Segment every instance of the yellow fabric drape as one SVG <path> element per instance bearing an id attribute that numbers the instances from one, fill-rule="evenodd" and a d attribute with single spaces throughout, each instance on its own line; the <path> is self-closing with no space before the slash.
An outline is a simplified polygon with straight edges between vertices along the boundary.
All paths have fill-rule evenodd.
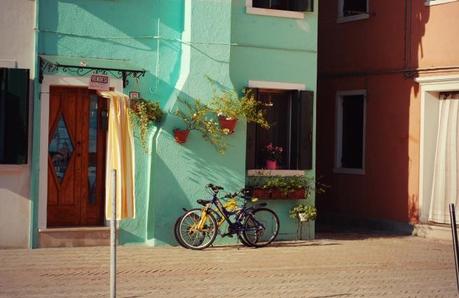
<path id="1" fill-rule="evenodd" d="M 102 96 L 109 99 L 109 109 L 107 141 L 106 178 L 106 187 L 105 208 L 106 220 L 112 220 L 112 205 L 111 201 L 113 197 L 112 188 L 112 169 L 116 170 L 116 218 L 117 220 L 135 217 L 135 183 L 134 179 L 135 169 L 134 146 L 133 132 L 131 124 L 129 120 L 129 98 L 124 94 L 112 91 L 98 93 Z"/>

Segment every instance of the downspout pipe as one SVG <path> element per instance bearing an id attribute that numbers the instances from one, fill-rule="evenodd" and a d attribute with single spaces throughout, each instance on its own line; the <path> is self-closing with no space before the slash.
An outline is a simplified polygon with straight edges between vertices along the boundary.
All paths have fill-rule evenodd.
<path id="1" fill-rule="evenodd" d="M 32 114 L 33 114 L 32 121 L 32 127 L 31 131 L 32 135 L 31 154 L 32 158 L 30 160 L 31 164 L 30 185 L 30 190 L 29 197 L 31 198 L 30 203 L 29 248 L 38 248 L 38 210 L 39 202 L 38 187 L 39 167 L 38 169 L 39 161 L 34 157 L 39 156 L 39 137 L 40 133 L 39 128 L 33 123 L 40 123 L 40 115 L 39 111 L 40 107 L 38 103 L 40 99 L 40 85 L 38 82 L 40 67 L 38 56 L 39 48 L 39 38 L 40 0 L 35 0 L 35 17 L 34 40 L 34 51 L 33 55 L 34 59 L 34 76 Z"/>

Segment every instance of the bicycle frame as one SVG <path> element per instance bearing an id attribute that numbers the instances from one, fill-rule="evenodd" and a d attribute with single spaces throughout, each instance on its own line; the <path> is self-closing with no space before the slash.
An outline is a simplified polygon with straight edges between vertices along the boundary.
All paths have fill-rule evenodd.
<path id="1" fill-rule="evenodd" d="M 228 230 L 228 234 L 232 234 L 240 232 L 243 228 L 242 224 L 242 220 L 253 210 L 254 210 L 258 207 L 262 206 L 266 206 L 266 203 L 262 203 L 256 206 L 246 207 L 247 203 L 247 200 L 245 200 L 243 205 L 238 211 L 234 212 L 228 212 L 221 202 L 217 195 L 218 193 L 213 192 L 212 199 L 210 203 L 206 204 L 202 210 L 203 212 L 203 217 L 207 217 L 207 213 L 214 213 L 218 215 L 222 219 L 216 218 L 218 227 L 220 227 L 225 221 L 229 224 Z M 231 221 L 230 216 L 236 214 L 236 222 Z M 212 204 L 217 208 L 218 212 L 212 208 Z"/>

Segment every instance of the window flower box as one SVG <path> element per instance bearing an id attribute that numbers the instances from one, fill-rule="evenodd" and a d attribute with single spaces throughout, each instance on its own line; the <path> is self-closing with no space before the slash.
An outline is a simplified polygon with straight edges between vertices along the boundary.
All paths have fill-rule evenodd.
<path id="1" fill-rule="evenodd" d="M 283 191 L 279 189 L 273 188 L 275 189 L 271 189 L 272 199 L 293 199 L 297 200 L 300 199 L 305 199 L 305 190 L 304 188 L 291 191 L 287 192 Z"/>
<path id="2" fill-rule="evenodd" d="M 305 189 L 299 189 L 292 191 L 290 191 L 286 193 L 280 189 L 276 188 L 266 188 L 256 187 L 253 191 L 253 197 L 260 199 L 270 199 L 277 200 L 275 199 L 286 200 L 294 200 L 305 199 Z"/>

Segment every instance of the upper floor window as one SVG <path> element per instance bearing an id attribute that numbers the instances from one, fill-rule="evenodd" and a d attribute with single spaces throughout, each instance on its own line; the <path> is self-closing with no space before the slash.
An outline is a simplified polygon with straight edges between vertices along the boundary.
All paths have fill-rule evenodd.
<path id="1" fill-rule="evenodd" d="M 434 5 L 447 3 L 452 2 L 456 2 L 459 0 L 425 0 L 425 4 L 426 6 L 430 6 Z"/>
<path id="2" fill-rule="evenodd" d="M 354 91 L 346 91 L 338 92 L 337 96 L 336 143 L 336 149 L 335 172 L 345 173 L 364 174 L 364 168 L 365 130 L 366 90 L 356 90 Z"/>
<path id="3" fill-rule="evenodd" d="M 259 127 L 252 124 L 248 124 L 247 133 L 247 169 L 264 169 L 269 168 L 267 161 L 271 156 L 267 148 L 270 144 L 274 147 L 281 148 L 281 152 L 277 151 L 276 155 L 277 165 L 277 169 L 300 170 L 312 169 L 313 115 L 313 92 L 309 91 L 266 89 L 253 89 L 253 91 L 259 101 L 263 102 L 267 112 L 266 117 L 271 126 L 268 130 Z"/>
<path id="4" fill-rule="evenodd" d="M 28 153 L 28 117 L 29 95 L 29 69 L 18 69 L 0 68 L 0 164 L 26 164 Z"/>
<path id="5" fill-rule="evenodd" d="M 338 15 L 338 22 L 343 22 L 357 20 L 364 19 L 369 17 L 369 0 L 339 0 Z"/>
<path id="6" fill-rule="evenodd" d="M 275 9 L 280 10 L 303 11 L 312 11 L 313 0 L 253 0 L 253 4 L 252 5 L 253 7 L 262 8 Z"/>
<path id="7" fill-rule="evenodd" d="M 260 15 L 281 17 L 299 19 L 304 19 L 304 12 L 309 12 L 313 11 L 314 0 L 246 0 L 247 13 L 252 14 Z"/>

